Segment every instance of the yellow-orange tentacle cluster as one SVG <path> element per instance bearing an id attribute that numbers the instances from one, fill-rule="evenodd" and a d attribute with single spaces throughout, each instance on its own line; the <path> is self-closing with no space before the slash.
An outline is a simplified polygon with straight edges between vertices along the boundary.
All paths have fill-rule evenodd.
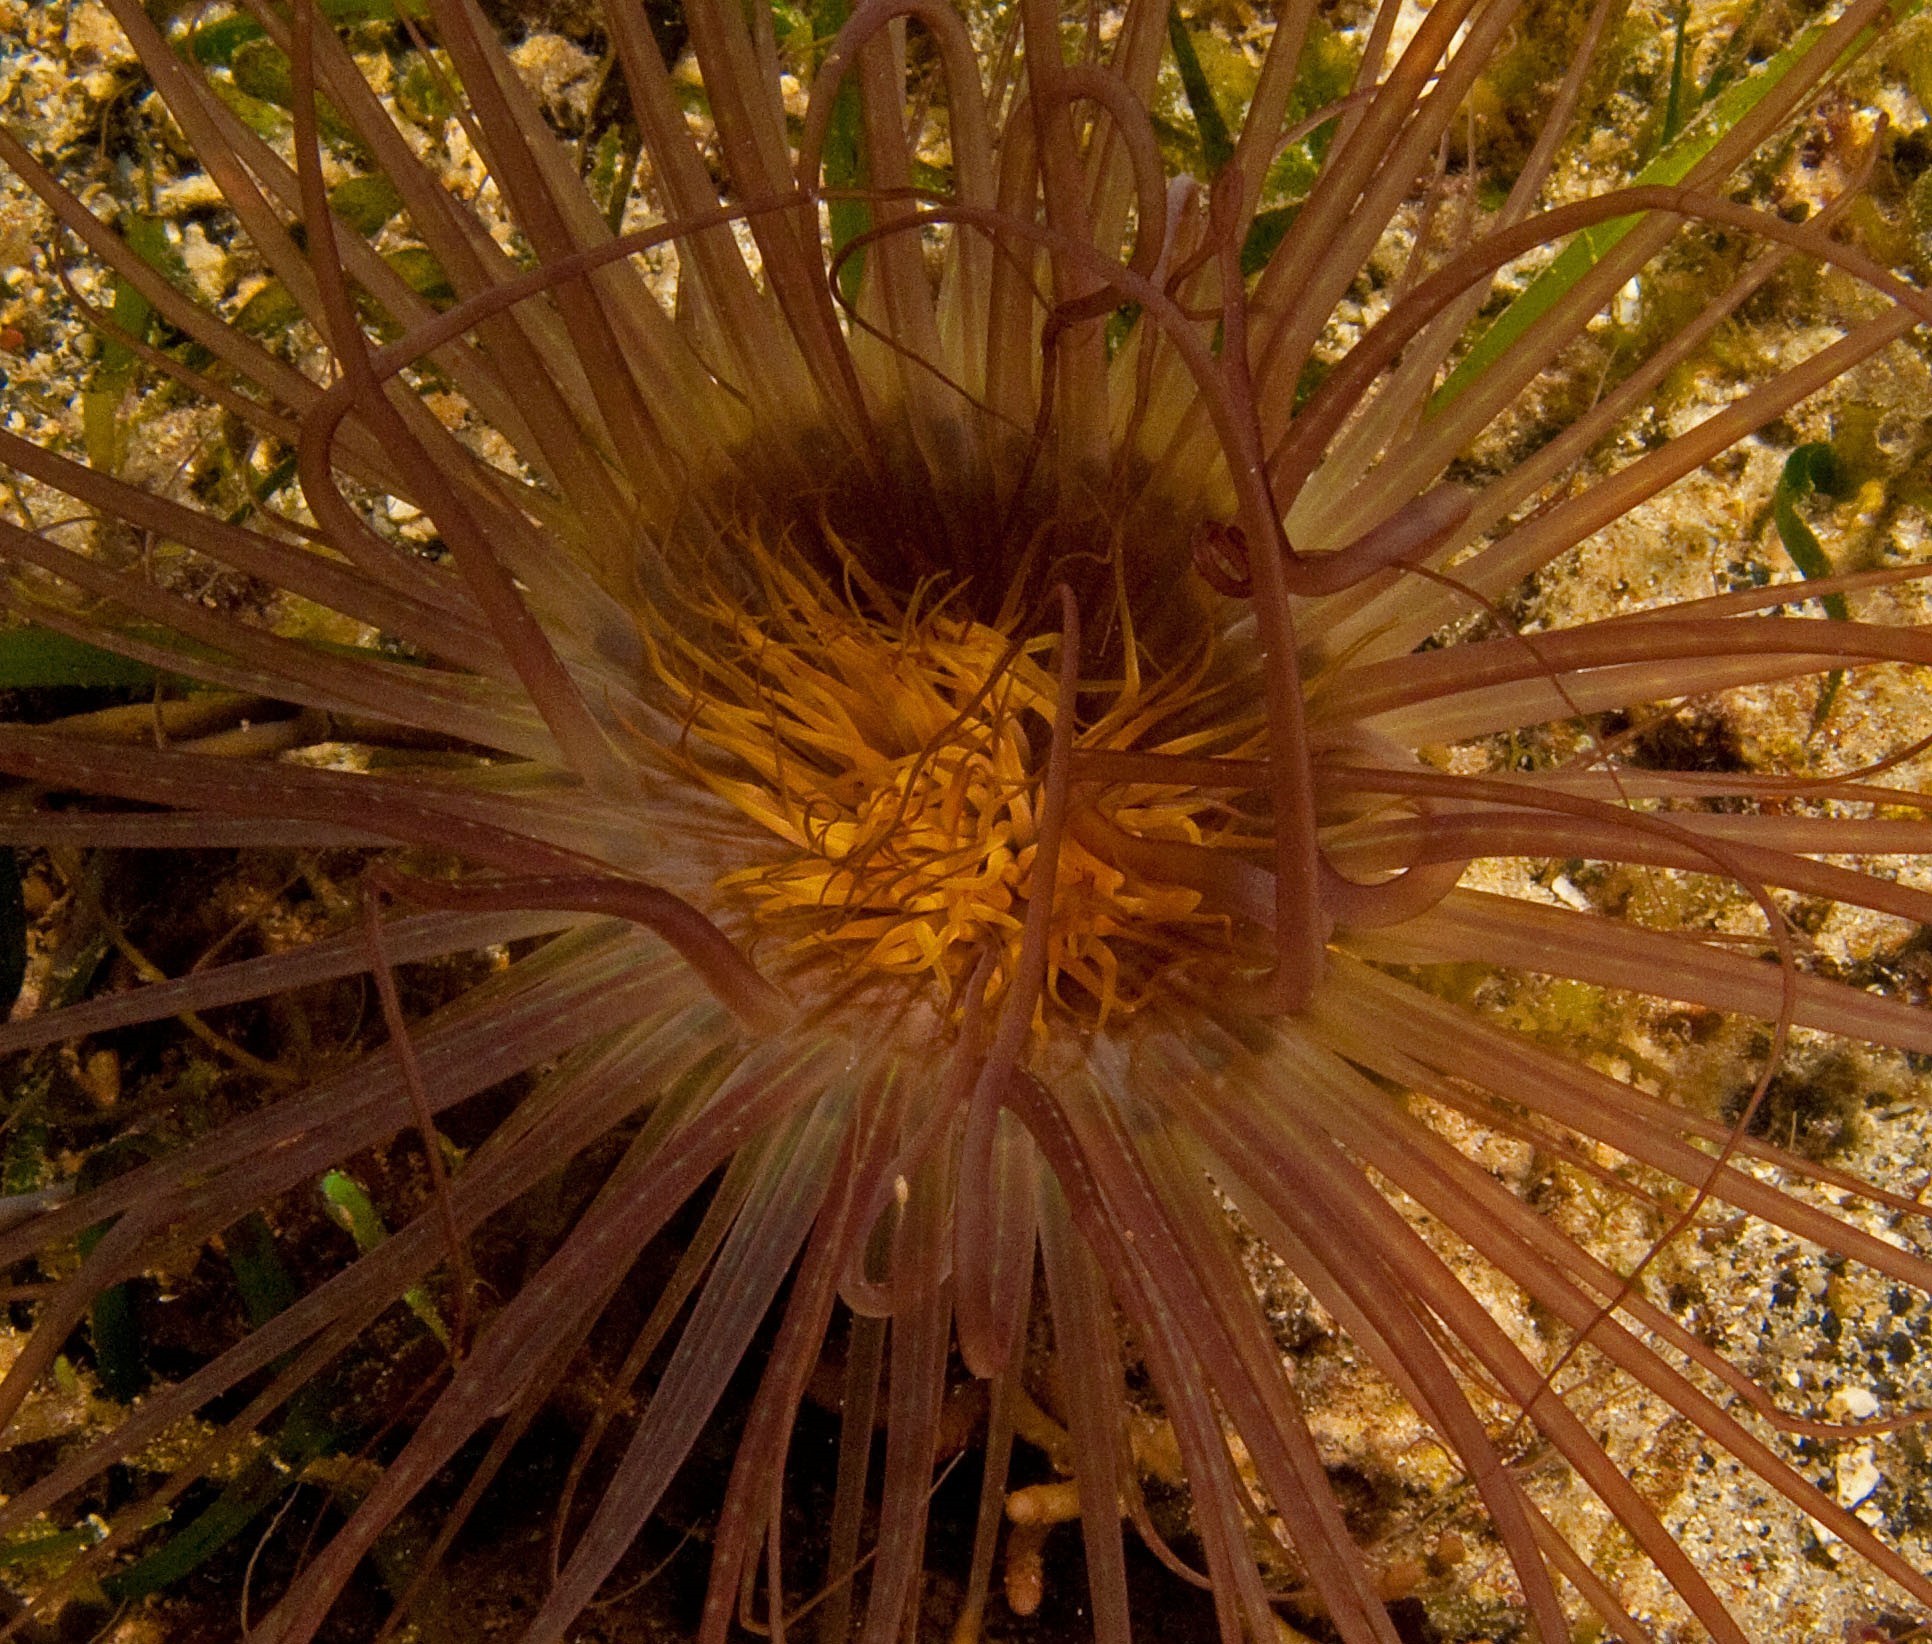
<path id="1" fill-rule="evenodd" d="M 662 643 L 652 659 L 689 727 L 685 755 L 705 783 L 774 836 L 773 859 L 724 874 L 718 888 L 793 956 L 817 950 L 854 969 L 933 976 L 948 1000 L 989 950 L 989 998 L 1013 976 L 1034 881 L 1043 757 L 1057 708 L 1051 633 L 1024 640 L 953 610 L 927 586 L 903 602 L 850 573 L 841 591 L 798 569 L 798 557 L 757 553 L 764 581 L 757 603 L 713 586 L 689 601 L 711 633 Z M 1073 828 L 1062 844 L 1054 886 L 1044 1006 L 1096 1023 L 1139 1007 L 1157 978 L 1196 957 L 1233 951 L 1236 923 L 1181 863 L 1171 874 L 1111 860 L 1106 841 L 1124 836 L 1173 846 L 1266 852 L 1266 836 L 1226 808 L 1225 797 L 1189 785 L 1081 784 L 1074 809 L 1102 825 Z M 1170 729 L 1210 689 L 1207 656 L 1180 674 L 1083 682 L 1078 749 L 1251 755 L 1262 743 L 1262 726 L 1217 714 L 1213 748 Z"/>

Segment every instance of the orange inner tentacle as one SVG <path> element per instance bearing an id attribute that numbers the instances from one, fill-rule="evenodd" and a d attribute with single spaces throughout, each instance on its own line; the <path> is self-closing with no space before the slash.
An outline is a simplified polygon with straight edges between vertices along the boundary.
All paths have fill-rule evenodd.
<path id="1" fill-rule="evenodd" d="M 755 937 L 777 940 L 786 959 L 932 978 L 951 1009 L 982 953 L 991 954 L 987 1001 L 1001 998 L 1017 976 L 1028 909 L 1040 895 L 1048 902 L 1047 967 L 1035 1021 L 1055 1010 L 1094 1024 L 1139 1008 L 1159 978 L 1181 963 L 1256 961 L 1255 931 L 1205 888 L 1223 876 L 1202 872 L 1200 856 L 1225 854 L 1264 875 L 1269 831 L 1231 808 L 1227 781 L 1203 787 L 1202 774 L 1259 769 L 1266 735 L 1259 713 L 1233 723 L 1218 715 L 1211 746 L 1183 728 L 1210 688 L 1211 658 L 1161 678 L 1086 679 L 1071 697 L 1047 668 L 1058 638 L 1051 631 L 1021 638 L 921 594 L 898 605 L 871 586 L 860 600 L 767 553 L 761 602 L 711 588 L 689 601 L 714 635 L 662 642 L 651 662 L 689 727 L 684 753 L 697 777 L 771 836 L 769 856 L 718 879 L 720 896 L 748 913 Z M 1085 719 L 1072 734 L 1080 817 L 1061 839 L 1050 886 L 1038 884 L 1046 749 L 1058 718 L 1077 699 Z M 1078 768 L 1081 757 L 1136 756 L 1095 784 Z"/>

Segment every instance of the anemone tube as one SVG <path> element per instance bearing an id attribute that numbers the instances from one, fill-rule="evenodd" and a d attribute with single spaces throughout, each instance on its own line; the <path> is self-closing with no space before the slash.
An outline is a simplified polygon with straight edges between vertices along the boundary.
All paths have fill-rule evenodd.
<path id="1" fill-rule="evenodd" d="M 1653 1269 L 1720 1214 L 1781 1230 L 1918 1293 L 1932 1291 L 1918 1199 L 1772 1147 L 1750 1123 L 1798 1031 L 1932 1054 L 1923 1010 L 1823 973 L 1789 919 L 1793 897 L 1924 924 L 1932 901 L 1896 864 L 1932 851 L 1918 744 L 1852 763 L 1714 773 L 1633 759 L 1639 732 L 1732 691 L 1885 678 L 1932 663 L 1915 562 L 1811 580 L 1844 615 L 1796 615 L 1790 588 L 1742 589 L 1521 633 L 1507 602 L 1545 567 L 1932 319 L 1926 296 L 1838 231 L 1861 171 L 1805 221 L 1737 201 L 1733 180 L 1796 127 L 1899 7 L 1865 0 L 1819 14 L 1625 187 L 1557 198 L 1617 8 L 1591 9 L 1506 196 L 1480 204 L 1465 113 L 1519 16 L 1497 0 L 1376 9 L 1343 94 L 1297 108 L 1330 27 L 1311 0 L 1284 5 L 1232 133 L 1196 107 L 1208 177 L 1171 172 L 1159 80 L 1187 27 L 1144 0 L 1087 29 L 1038 0 L 964 17 L 937 0 L 863 0 L 817 52 L 803 121 L 788 114 L 772 11 L 690 0 L 707 121 L 695 132 L 640 9 L 611 3 L 601 18 L 642 151 L 646 201 L 615 231 L 479 11 L 457 0 L 400 9 L 495 187 L 490 208 L 446 191 L 313 0 L 234 9 L 287 64 L 291 124 L 263 136 L 223 79 L 133 0 L 107 5 L 295 322 L 269 338 L 169 278 L 10 132 L 0 157 L 75 242 L 160 322 L 136 335 L 66 281 L 71 302 L 154 381 L 295 461 L 300 486 L 228 514 L 184 482 L 146 484 L 0 429 L 18 500 L 0 530 L 10 612 L 199 685 L 148 710 L 0 727 L 1 837 L 18 846 L 366 851 L 363 919 L 298 950 L 237 960 L 0 1027 L 14 1052 L 374 972 L 386 1031 L 364 1057 L 0 1227 L 0 1261 L 58 1275 L 0 1389 L 12 1421 L 105 1294 L 374 1149 L 422 1145 L 425 1188 L 406 1220 L 0 1505 L 0 1535 L 58 1514 L 163 1435 L 193 1434 L 185 1459 L 34 1596 L 44 1608 L 153 1545 L 166 1510 L 261 1448 L 305 1390 L 359 1356 L 397 1303 L 439 1296 L 457 1328 L 413 1426 L 250 1635 L 311 1639 L 389 1528 L 434 1496 L 443 1516 L 394 1627 L 667 1227 L 696 1224 L 615 1362 L 557 1512 L 551 1583 L 523 1637 L 561 1640 L 639 1542 L 748 1354 L 759 1368 L 716 1523 L 700 1638 L 801 1625 L 882 1644 L 916 1624 L 952 1359 L 987 1386 L 980 1508 L 952 1637 L 977 1637 L 1007 1529 L 1009 1603 L 1026 1608 L 1015 1435 L 1040 1444 L 1074 1488 L 1096 1638 L 1131 1637 L 1124 1523 L 1210 1600 L 1223 1639 L 1273 1639 L 1278 1605 L 1353 1642 L 1397 1635 L 1235 1239 L 1230 1204 L 1451 1456 L 1526 1636 L 1563 1640 L 1585 1612 L 1632 1640 L 1679 1624 L 1743 1644 L 1746 1625 L 1577 1407 L 1588 1380 L 1652 1398 L 1928 1609 L 1932 1580 L 1781 1451 L 1779 1437 L 1873 1439 L 1918 1417 L 1822 1414 L 1697 1334 L 1660 1299 Z M 1765 1023 L 1736 1121 L 1607 1073 L 1435 984 L 1469 963 Z M 1606 445 L 1766 284 L 1807 265 L 1863 286 L 1840 335 L 1618 465 Z M 1704 303 L 1525 455 L 1483 443 L 1537 385 L 1562 378 L 1617 292 L 1710 230 L 1758 247 Z M 1732 889 L 1743 937 L 1689 915 L 1650 924 L 1479 886 L 1486 866 L 1580 858 Z M 1457 1145 L 1472 1122 L 1542 1147 L 1650 1221 L 1634 1259 L 1546 1219 Z M 788 1442 L 810 1387 L 840 1377 L 841 1451 L 825 1550 L 786 1556 Z M 1675 1597 L 1641 1620 L 1522 1464 L 1532 1444 L 1576 1478 Z M 585 1158 L 608 1171 L 523 1276 L 476 1267 L 542 1185 Z M 1499 273 L 1575 235 L 1592 250 L 1508 344 L 1483 353 L 1481 312 Z M 450 295 L 432 302 L 342 204 L 344 174 L 383 178 Z M 412 1024 L 391 967 L 516 942 L 508 967 Z M 1192 1506 L 1179 1547 L 1150 1510 L 1137 1438 L 1163 1432 Z M 1256 233 L 1292 149 L 1310 177 L 1277 246 Z M 1526 773 L 1496 749 L 1543 730 L 1573 751 Z M 220 610 L 192 590 L 213 569 L 267 594 Z M 1496 1295 L 1548 1322 L 1528 1341 Z"/>

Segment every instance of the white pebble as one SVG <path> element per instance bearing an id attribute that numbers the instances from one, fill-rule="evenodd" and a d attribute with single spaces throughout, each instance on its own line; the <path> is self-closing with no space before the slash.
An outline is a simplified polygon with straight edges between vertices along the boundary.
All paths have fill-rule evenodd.
<path id="1" fill-rule="evenodd" d="M 1828 1404 L 1835 1415 L 1854 1420 L 1865 1420 L 1875 1415 L 1879 1408 L 1878 1400 L 1870 1390 L 1862 1387 L 1848 1386 L 1839 1389 L 1833 1393 Z"/>
<path id="2" fill-rule="evenodd" d="M 1882 1475 L 1876 1465 L 1872 1446 L 1867 1444 L 1839 1457 L 1836 1464 L 1836 1493 L 1839 1504 L 1850 1509 L 1870 1496 L 1882 1480 Z"/>
<path id="3" fill-rule="evenodd" d="M 1594 906 L 1587 894 L 1566 875 L 1558 875 L 1551 883 L 1550 888 L 1556 898 L 1574 911 L 1585 912 L 1594 911 Z"/>

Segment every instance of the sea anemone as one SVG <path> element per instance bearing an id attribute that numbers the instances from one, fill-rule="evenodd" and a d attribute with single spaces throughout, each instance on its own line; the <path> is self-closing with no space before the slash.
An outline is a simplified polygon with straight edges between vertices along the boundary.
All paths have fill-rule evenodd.
<path id="1" fill-rule="evenodd" d="M 97 1526 L 31 1593 L 150 1592 L 312 1479 L 336 1504 L 250 1636 L 310 1639 L 373 1557 L 403 1618 L 561 1388 L 578 1387 L 578 1450 L 555 1513 L 555 1572 L 521 1636 L 560 1640 L 639 1546 L 724 1408 L 733 1426 L 697 1637 L 808 1625 L 882 1644 L 920 1628 L 934 1482 L 975 1428 L 980 1504 L 950 1586 L 954 1638 L 977 1636 L 1003 1538 L 1009 1604 L 1035 1603 L 1045 1527 L 1078 1517 L 1093 1635 L 1130 1637 L 1128 1537 L 1208 1593 L 1222 1639 L 1274 1639 L 1278 1610 L 1344 1640 L 1395 1640 L 1389 1588 L 1256 1285 L 1296 1286 L 1430 1439 L 1461 1536 L 1485 1540 L 1513 1635 L 1566 1640 L 1588 1614 L 1624 1639 L 1695 1625 L 1742 1644 L 1732 1589 L 1679 1540 L 1592 1412 L 1646 1398 L 1925 1607 L 1932 1579 L 1792 1458 L 1909 1426 L 1913 1410 L 1846 1408 L 1684 1307 L 1661 1278 L 1688 1246 L 1768 1227 L 1912 1294 L 1932 1291 L 1918 1199 L 1777 1146 L 1758 1121 L 1797 1040 L 1932 1051 L 1924 1009 L 1824 952 L 1805 910 L 1869 910 L 1895 957 L 1932 902 L 1896 865 L 1932 848 L 1909 737 L 1874 755 L 1815 734 L 1718 760 L 1696 738 L 1740 692 L 1861 713 L 1932 658 L 1915 563 L 1832 564 L 1796 506 L 1832 469 L 1814 440 L 1777 491 L 1791 571 L 1539 621 L 1550 566 L 1674 485 L 1932 318 L 1876 230 L 1844 231 L 1885 136 L 1829 86 L 1902 8 L 1869 0 L 1794 19 L 1777 49 L 1706 43 L 1678 23 L 1668 108 L 1620 127 L 1604 112 L 1630 41 L 1617 4 L 1525 14 L 1503 0 L 1384 4 L 1346 29 L 1295 0 L 1248 57 L 1150 0 L 1074 20 L 1045 0 L 957 13 L 941 0 L 686 8 L 695 72 L 674 77 L 640 7 L 602 10 L 615 150 L 573 151 L 473 6 L 256 1 L 175 16 L 107 0 L 180 144 L 200 158 L 252 291 L 198 293 L 151 217 L 97 218 L 63 158 L 0 131 L 0 157 L 57 223 L 46 264 L 102 341 L 80 432 L 3 430 L 5 604 L 33 625 L 154 669 L 151 702 L 0 728 L 1 836 L 20 847 L 321 852 L 358 898 L 268 950 L 15 1021 L 0 1044 L 18 1052 L 180 1016 L 240 1069 L 220 1102 L 156 1096 L 118 1144 L 47 1146 L 0 1239 L 33 1325 L 0 1385 L 5 1420 L 82 1362 L 117 1399 L 12 1490 L 0 1534 Z M 250 1318 L 135 1397 L 113 1366 L 144 1278 L 218 1249 L 239 1276 Z M 353 1059 L 302 1083 L 242 1003 L 366 974 L 379 1007 Z M 1625 993 L 1665 1002 L 1728 1057 L 1723 1078 L 1663 1083 L 1580 1028 Z M 1839 325 L 1804 349 L 1753 349 L 1741 315 L 1799 278 L 1829 286 Z M 126 462 L 128 408 L 147 395 L 220 431 L 170 474 Z M 1594 1230 L 1485 1164 L 1515 1145 L 1600 1207 Z M 399 106 L 404 34 L 415 94 L 471 167 L 462 195 Z M 838 1411 L 832 1478 L 789 1455 L 803 1408 Z M 1801 132 L 1817 197 L 1776 198 Z M 369 1388 L 371 1363 L 395 1354 L 420 1397 Z M 357 1237 L 317 1244 L 320 1184 Z M 1649 282 L 1664 324 L 1627 318 L 1632 282 Z"/>

